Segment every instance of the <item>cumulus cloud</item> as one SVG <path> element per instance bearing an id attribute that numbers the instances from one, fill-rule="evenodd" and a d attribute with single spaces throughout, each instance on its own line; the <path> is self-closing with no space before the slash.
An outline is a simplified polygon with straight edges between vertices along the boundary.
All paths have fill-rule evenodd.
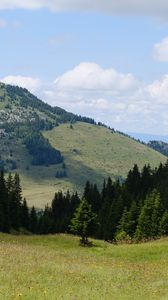
<path id="1" fill-rule="evenodd" d="M 114 93 L 122 90 L 123 91 L 131 90 L 137 88 L 138 82 L 132 74 L 122 74 L 113 69 L 105 69 L 101 68 L 98 64 L 94 63 L 81 63 L 72 70 L 69 71 L 64 74 L 56 79 L 54 83 L 56 88 L 60 90 L 87 90 L 94 91 L 92 90 L 101 91 L 110 91 Z"/>
<path id="2" fill-rule="evenodd" d="M 149 85 L 145 85 L 137 80 L 133 75 L 127 74 L 121 74 L 113 69 L 104 69 L 94 63 L 81 63 L 73 69 L 63 74 L 55 79 L 48 89 L 44 89 L 41 97 L 54 106 L 60 106 L 75 113 L 92 117 L 97 121 L 101 121 L 117 129 L 124 131 L 140 132 L 158 134 L 168 134 L 168 75 L 166 75 L 162 78 L 153 82 Z"/>
<path id="3" fill-rule="evenodd" d="M 26 88 L 32 92 L 32 93 L 37 92 L 41 85 L 41 82 L 39 78 L 26 77 L 18 75 L 19 76 L 10 76 L 12 75 L 5 77 L 0 80 L 2 82 L 6 84 L 9 84 L 19 86 L 25 88 Z"/>
<path id="4" fill-rule="evenodd" d="M 168 37 L 166 37 L 160 42 L 155 44 L 154 47 L 154 58 L 159 61 L 164 62 L 168 62 Z"/>
<path id="5" fill-rule="evenodd" d="M 50 1 L 36 0 L 5 0 L 1 0 L 0 3 L 0 9 L 14 9 L 18 8 L 29 9 L 34 9 L 43 8 L 46 4 L 49 8 Z"/>
<path id="6" fill-rule="evenodd" d="M 54 11 L 94 11 L 92 12 L 98 11 L 116 15 L 116 14 L 121 15 L 147 15 L 161 17 L 168 17 L 168 2 L 164 0 L 147 0 L 149 1 L 141 0 L 109 0 L 104 1 L 102 0 L 91 0 L 93 1 L 87 0 L 23 0 L 0 0 L 0 9 L 12 9 L 17 8 L 32 9 L 47 8 Z"/>
<path id="7" fill-rule="evenodd" d="M 104 69 L 93 63 L 81 63 L 80 65 L 56 78 L 52 83 L 45 85 L 37 78 L 18 76 L 9 76 L 0 80 L 6 83 L 22 86 L 27 88 L 45 101 L 54 106 L 59 106 L 75 113 L 91 117 L 124 132 L 137 132 L 159 134 L 168 134 L 168 74 L 146 86 L 142 83 L 137 81 L 134 77 L 130 85 L 130 76 L 127 84 L 125 84 L 125 77 L 127 83 L 127 74 L 122 74 L 112 69 Z"/>
<path id="8" fill-rule="evenodd" d="M 147 91 L 148 91 L 151 97 L 152 98 L 159 103 L 166 104 L 168 105 L 168 74 L 166 74 L 159 80 L 155 80 L 152 84 L 147 87 Z"/>

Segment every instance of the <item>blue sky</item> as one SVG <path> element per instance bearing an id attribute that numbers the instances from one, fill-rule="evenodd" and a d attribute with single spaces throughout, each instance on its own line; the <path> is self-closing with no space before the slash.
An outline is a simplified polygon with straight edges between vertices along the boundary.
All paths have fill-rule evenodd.
<path id="1" fill-rule="evenodd" d="M 11 0 L 0 0 L 0 38 L 1 42 L 0 59 L 0 80 L 6 83 L 15 84 L 26 87 L 50 104 L 59 106 L 76 113 L 89 116 L 106 123 L 117 129 L 124 131 L 160 134 L 168 134 L 168 17 L 164 14 L 168 6 L 164 1 L 149 0 L 148 4 L 143 1 L 121 0 L 115 5 L 115 0 L 107 1 L 93 0 L 92 6 L 89 1 L 79 0 L 57 0 L 38 0 L 31 1 Z"/>

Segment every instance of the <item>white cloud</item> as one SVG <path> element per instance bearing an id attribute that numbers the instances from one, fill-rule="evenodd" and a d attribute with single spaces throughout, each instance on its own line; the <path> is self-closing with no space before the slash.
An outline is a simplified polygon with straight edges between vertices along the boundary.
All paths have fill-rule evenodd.
<path id="1" fill-rule="evenodd" d="M 159 61 L 164 62 L 168 62 L 168 37 L 164 38 L 161 42 L 155 44 L 154 47 L 154 58 Z"/>
<path id="2" fill-rule="evenodd" d="M 43 8 L 46 4 L 49 8 L 50 1 L 36 0 L 5 0 L 1 0 L 0 3 L 0 9 L 14 9 L 18 8 L 29 9 L 34 9 Z"/>
<path id="3" fill-rule="evenodd" d="M 124 132 L 137 132 L 159 134 L 168 134 L 168 74 L 146 86 L 141 83 L 138 85 L 136 80 L 133 76 L 137 86 L 123 83 L 123 81 L 127 75 L 123 75 L 116 71 L 114 72 L 115 76 L 113 78 L 113 72 L 109 71 L 114 69 L 105 70 L 95 64 L 83 64 L 83 63 L 72 70 L 67 72 L 58 78 L 52 83 L 45 86 L 38 78 L 25 77 L 21 76 L 8 76 L 0 80 L 6 83 L 25 87 L 40 97 L 40 98 L 54 106 L 59 106 L 75 113 L 91 117 Z M 92 77 L 87 69 L 92 70 Z M 76 74 L 76 69 L 80 71 L 80 72 Z M 81 74 L 81 70 L 84 72 Z"/>
<path id="4" fill-rule="evenodd" d="M 10 76 L 12 75 L 5 77 L 1 79 L 0 80 L 2 82 L 6 84 L 9 84 L 18 86 L 24 88 L 26 88 L 32 92 L 32 93 L 37 92 L 41 85 L 41 83 L 40 79 L 36 78 L 20 76 L 21 75 L 15 76 Z"/>
<path id="5" fill-rule="evenodd" d="M 106 1 L 100 0 L 91 0 L 93 1 L 87 0 L 23 0 L 0 0 L 0 9 L 12 9 L 17 8 L 32 9 L 47 8 L 51 10 L 60 11 L 94 11 L 104 12 L 109 14 L 128 15 L 147 15 L 160 17 L 164 17 L 164 18 L 168 16 L 168 1 L 164 0 L 147 0 L 149 1 L 143 0 L 107 0 Z"/>
<path id="6" fill-rule="evenodd" d="M 42 99 L 55 106 L 59 106 L 75 113 L 92 117 L 97 121 L 101 121 L 117 129 L 124 131 L 140 132 L 158 134 L 168 134 L 168 127 L 164 124 L 168 124 L 168 74 L 147 86 L 135 79 L 133 75 L 121 74 L 113 69 L 102 69 L 99 65 L 92 63 L 81 63 L 81 64 L 56 79 L 47 90 L 43 89 L 43 94 L 40 95 Z"/>
<path id="7" fill-rule="evenodd" d="M 168 106 L 168 74 L 166 74 L 159 80 L 155 80 L 152 84 L 147 87 L 147 91 L 148 91 L 152 99 L 156 99 L 154 100 L 158 102 L 157 103 L 167 104 Z"/>
<path id="8" fill-rule="evenodd" d="M 60 90 L 73 90 L 104 91 L 111 91 L 112 93 L 116 93 L 119 91 L 125 91 L 135 89 L 139 84 L 137 80 L 135 79 L 133 75 L 129 74 L 119 74 L 116 70 L 112 69 L 103 69 L 95 63 L 81 63 L 72 70 L 69 71 L 64 74 L 56 79 L 54 83 L 56 88 Z"/>

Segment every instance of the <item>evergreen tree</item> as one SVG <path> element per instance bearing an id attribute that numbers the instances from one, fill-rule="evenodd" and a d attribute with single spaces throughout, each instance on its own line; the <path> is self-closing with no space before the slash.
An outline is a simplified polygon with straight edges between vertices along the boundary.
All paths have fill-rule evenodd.
<path id="1" fill-rule="evenodd" d="M 153 189 L 153 178 L 151 169 L 150 165 L 145 165 L 143 168 L 141 175 L 141 184 L 139 189 L 139 193 L 140 193 L 142 199 L 144 199 L 146 197 L 147 193 Z"/>
<path id="2" fill-rule="evenodd" d="M 157 190 L 153 190 L 146 198 L 144 204 L 144 206 L 142 207 L 138 221 L 138 225 L 137 228 L 135 235 L 137 239 L 143 239 L 154 238 L 158 236 L 159 234 L 160 228 L 160 224 L 162 212 L 160 195 Z"/>
<path id="3" fill-rule="evenodd" d="M 34 206 L 33 206 L 30 212 L 30 231 L 33 233 L 37 233 L 38 223 L 37 214 Z"/>
<path id="4" fill-rule="evenodd" d="M 135 198 L 138 196 L 140 187 L 141 181 L 140 173 L 137 165 L 135 164 L 133 168 L 133 170 L 130 170 L 127 177 L 126 181 L 126 185 L 128 192 L 130 192 L 133 196 Z"/>
<path id="5" fill-rule="evenodd" d="M 52 216 L 54 221 L 55 227 L 55 232 L 58 233 L 63 233 L 68 230 L 68 226 L 70 222 L 71 209 L 70 208 L 70 195 L 68 191 L 66 196 L 65 197 L 61 191 L 57 193 L 56 193 L 54 198 L 52 202 Z"/>
<path id="6" fill-rule="evenodd" d="M 125 208 L 121 218 L 120 223 L 118 227 L 117 235 L 122 232 L 123 233 L 127 234 L 125 235 L 130 235 L 131 220 L 131 216 L 130 211 L 126 208 Z"/>
<path id="7" fill-rule="evenodd" d="M 72 217 L 70 228 L 71 232 L 77 234 L 81 236 L 81 244 L 83 245 L 87 245 L 88 243 L 88 236 L 91 235 L 92 235 L 93 229 L 96 224 L 97 215 L 92 212 L 92 209 L 90 203 L 89 205 L 85 198 L 82 198 L 82 199 L 78 208 L 77 208 L 73 218 Z"/>
<path id="8" fill-rule="evenodd" d="M 55 231 L 55 226 L 54 221 L 52 217 L 52 212 L 51 208 L 48 207 L 48 204 L 45 208 L 44 212 L 43 213 L 40 218 L 38 227 L 39 233 L 44 234 L 54 233 Z"/>
<path id="9" fill-rule="evenodd" d="M 21 226 L 26 229 L 29 230 L 29 212 L 26 200 L 25 198 L 23 201 L 23 204 L 21 206 Z"/>
<path id="10" fill-rule="evenodd" d="M 15 174 L 13 182 L 13 186 L 10 195 L 10 201 L 9 205 L 10 209 L 10 215 L 11 225 L 13 229 L 18 230 L 21 225 L 21 214 L 22 196 L 22 190 L 20 184 L 20 179 L 18 174 Z"/>
<path id="11" fill-rule="evenodd" d="M 2 170 L 0 173 L 0 231 L 9 233 L 10 227 L 10 222 L 9 205 L 9 197 L 4 176 L 4 172 Z"/>
<path id="12" fill-rule="evenodd" d="M 160 231 L 161 235 L 168 235 L 168 211 L 165 211 L 161 219 L 160 224 Z"/>

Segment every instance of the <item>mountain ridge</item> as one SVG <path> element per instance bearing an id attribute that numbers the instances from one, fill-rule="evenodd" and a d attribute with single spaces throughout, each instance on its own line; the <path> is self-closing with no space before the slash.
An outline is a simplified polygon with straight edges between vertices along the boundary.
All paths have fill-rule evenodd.
<path id="1" fill-rule="evenodd" d="M 125 134 L 116 131 L 99 122 L 98 125 L 93 119 L 76 115 L 58 107 L 53 107 L 34 96 L 28 90 L 10 85 L 0 84 L 0 138 L 1 142 L 0 149 L 0 168 L 5 168 L 7 172 L 18 172 L 21 176 L 24 194 L 30 203 L 40 208 L 51 201 L 55 191 L 60 189 L 65 190 L 82 190 L 86 180 L 88 179 L 96 183 L 100 186 L 105 178 L 109 176 L 113 178 L 124 178 L 135 162 L 142 168 L 144 164 L 150 163 L 152 167 L 158 166 L 160 162 L 165 162 L 167 158 L 150 148 L 136 141 Z M 55 158 L 60 154 L 60 158 Z M 51 160 L 46 160 L 49 156 Z"/>

